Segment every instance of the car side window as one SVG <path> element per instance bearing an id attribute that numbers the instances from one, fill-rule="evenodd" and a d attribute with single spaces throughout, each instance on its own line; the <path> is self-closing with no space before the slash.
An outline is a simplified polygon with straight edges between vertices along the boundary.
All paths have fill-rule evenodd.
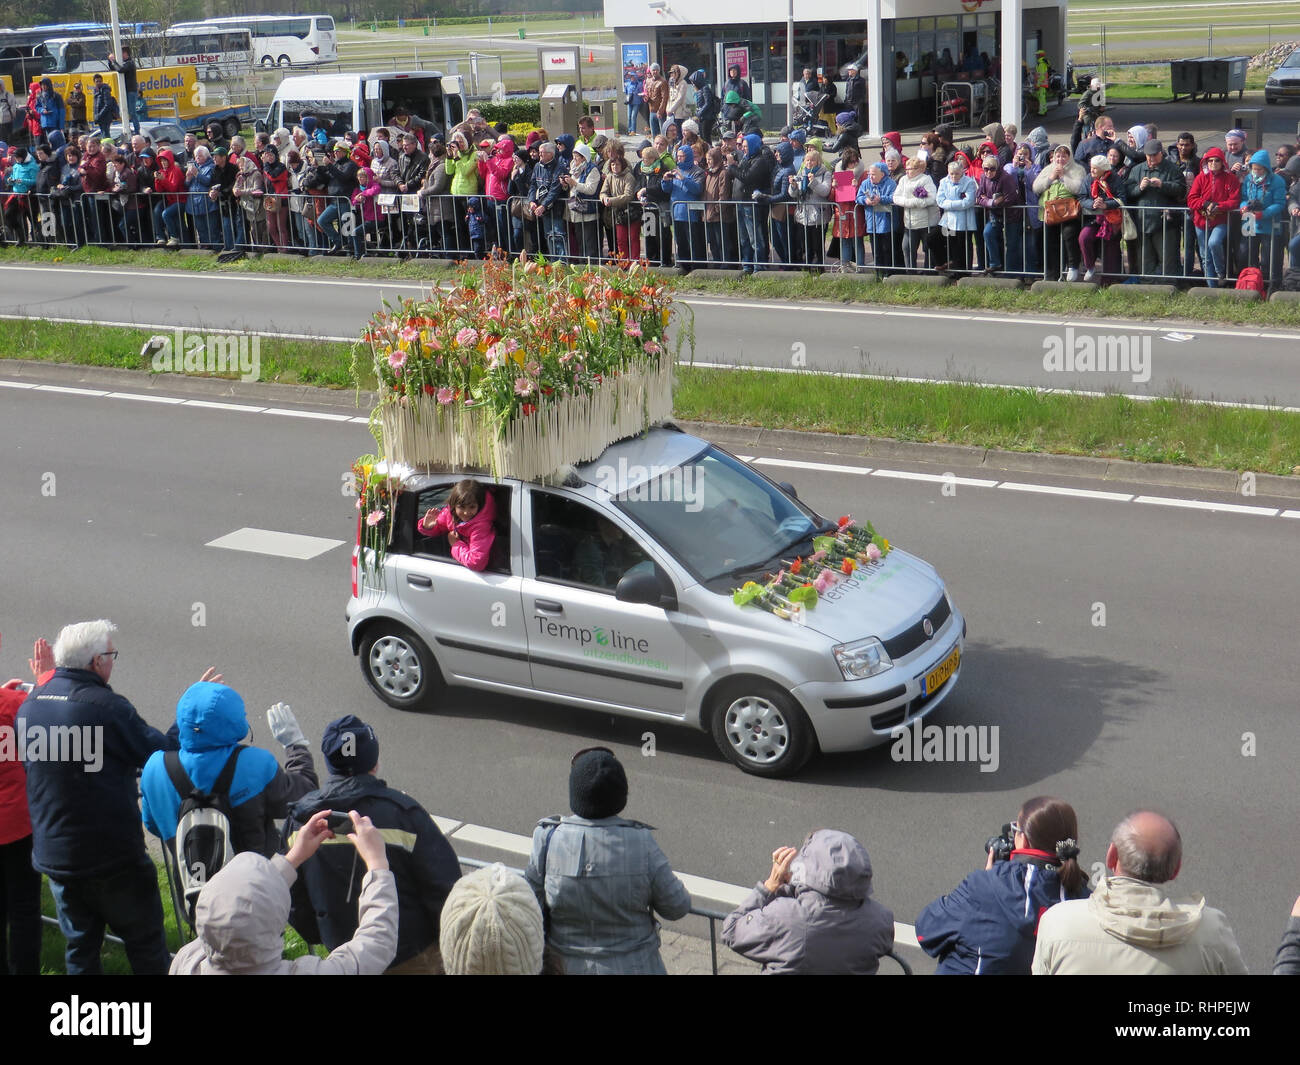
<path id="1" fill-rule="evenodd" d="M 588 586 L 612 593 L 626 573 L 641 568 L 652 568 L 653 564 L 643 549 L 616 524 L 592 508 L 569 498 L 536 490 L 532 495 L 533 545 L 535 571 L 538 579 Z"/>
<path id="2" fill-rule="evenodd" d="M 410 519 L 412 523 L 412 554 L 453 562 L 449 539 L 445 532 L 430 536 L 422 534 L 419 529 L 419 521 L 431 510 L 440 513 L 447 505 L 448 498 L 456 482 L 451 481 L 424 489 L 418 494 L 413 514 Z M 511 508 L 511 488 L 505 485 L 491 484 L 486 489 L 494 498 L 497 516 L 493 522 L 495 534 L 486 572 L 507 574 L 511 572 L 510 528 Z"/>

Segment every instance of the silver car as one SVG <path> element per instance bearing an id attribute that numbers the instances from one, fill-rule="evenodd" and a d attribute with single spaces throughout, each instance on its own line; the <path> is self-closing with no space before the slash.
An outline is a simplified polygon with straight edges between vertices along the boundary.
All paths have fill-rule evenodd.
<path id="1" fill-rule="evenodd" d="M 815 752 L 854 751 L 886 743 L 894 731 L 928 713 L 952 692 L 960 672 L 966 626 L 933 566 L 896 548 L 828 590 L 814 608 L 793 620 L 733 601 L 732 590 L 812 551 L 812 537 L 836 528 L 779 485 L 719 447 L 668 427 L 616 444 L 554 485 L 475 475 L 494 496 L 496 536 L 486 570 L 475 572 L 451 559 L 446 537 L 423 537 L 416 528 L 419 517 L 442 504 L 463 473 L 405 474 L 395 501 L 391 542 L 377 570 L 362 558 L 359 522 L 347 616 L 351 645 L 368 683 L 384 702 L 397 708 L 436 707 L 446 684 L 499 692 L 709 731 L 721 752 L 745 772 L 780 777 L 796 773 Z"/>

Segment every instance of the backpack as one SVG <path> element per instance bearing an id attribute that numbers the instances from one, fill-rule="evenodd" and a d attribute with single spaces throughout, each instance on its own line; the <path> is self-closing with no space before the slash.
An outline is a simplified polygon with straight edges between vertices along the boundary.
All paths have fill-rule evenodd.
<path id="1" fill-rule="evenodd" d="M 1260 268 L 1248 267 L 1240 270 L 1235 286 L 1236 290 L 1253 290 L 1263 294 L 1267 291 Z"/>
<path id="2" fill-rule="evenodd" d="M 182 800 L 173 845 L 163 849 L 169 871 L 174 903 L 186 914 L 190 926 L 194 927 L 197 898 L 204 884 L 231 860 L 235 852 L 231 839 L 229 794 L 238 758 L 244 746 L 235 747 L 216 779 L 210 792 L 203 792 L 195 786 L 182 766 L 178 751 L 169 751 L 164 753 L 164 767 L 173 786 Z"/>
<path id="3" fill-rule="evenodd" d="M 1291 267 L 1284 272 L 1282 286 L 1283 291 L 1292 292 L 1300 292 L 1300 268 L 1295 267 Z"/>

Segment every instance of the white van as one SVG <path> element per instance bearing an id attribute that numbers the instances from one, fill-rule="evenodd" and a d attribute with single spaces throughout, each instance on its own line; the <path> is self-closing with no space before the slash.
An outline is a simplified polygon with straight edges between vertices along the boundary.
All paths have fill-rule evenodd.
<path id="1" fill-rule="evenodd" d="M 292 128 L 308 115 L 312 115 L 331 137 L 342 136 L 350 130 L 368 130 L 388 123 L 397 107 L 403 107 L 423 123 L 431 123 L 436 131 L 444 133 L 462 121 L 467 110 L 460 75 L 444 75 L 435 71 L 396 71 L 381 73 L 341 73 L 286 77 L 276 90 L 266 121 L 268 128 Z"/>

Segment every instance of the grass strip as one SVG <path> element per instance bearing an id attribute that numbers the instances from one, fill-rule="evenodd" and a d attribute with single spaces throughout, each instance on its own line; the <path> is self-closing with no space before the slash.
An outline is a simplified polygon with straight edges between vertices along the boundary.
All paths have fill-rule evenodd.
<path id="1" fill-rule="evenodd" d="M 1300 414 L 1231 408 L 1178 399 L 1135 401 L 1118 394 L 1101 397 L 1041 393 L 1033 389 L 989 388 L 966 382 L 920 383 L 847 378 L 811 373 L 699 369 L 681 366 L 675 396 L 676 416 L 689 420 L 994 448 L 1016 451 L 1091 456 L 1279 474 L 1300 473 Z M 0 319 L 0 351 L 13 358 L 151 371 L 151 360 L 140 353 L 151 331 Z M 260 342 L 261 381 L 350 388 L 348 345 L 284 340 L 267 337 Z M 376 387 L 372 379 L 360 382 L 365 390 Z"/>
<path id="2" fill-rule="evenodd" d="M 697 294 L 766 299 L 985 310 L 1040 316 L 1109 318 L 1255 325 L 1300 330 L 1300 301 L 1241 302 L 1191 298 L 1181 293 L 1171 297 L 1132 292 L 1129 286 L 1117 285 L 1091 292 L 1084 289 L 1035 293 L 1028 290 L 915 284 L 883 285 L 871 276 L 802 273 L 797 277 L 743 276 L 737 271 L 725 278 L 690 275 L 674 279 L 674 291 L 684 295 Z M 439 283 L 456 277 L 457 267 L 440 261 L 376 259 L 358 262 L 343 258 L 321 257 L 250 258 L 233 264 L 218 264 L 212 255 L 84 248 L 74 252 L 64 249 L 0 249 L 0 263 L 62 264 L 230 274 L 316 276 L 334 278 Z"/>

